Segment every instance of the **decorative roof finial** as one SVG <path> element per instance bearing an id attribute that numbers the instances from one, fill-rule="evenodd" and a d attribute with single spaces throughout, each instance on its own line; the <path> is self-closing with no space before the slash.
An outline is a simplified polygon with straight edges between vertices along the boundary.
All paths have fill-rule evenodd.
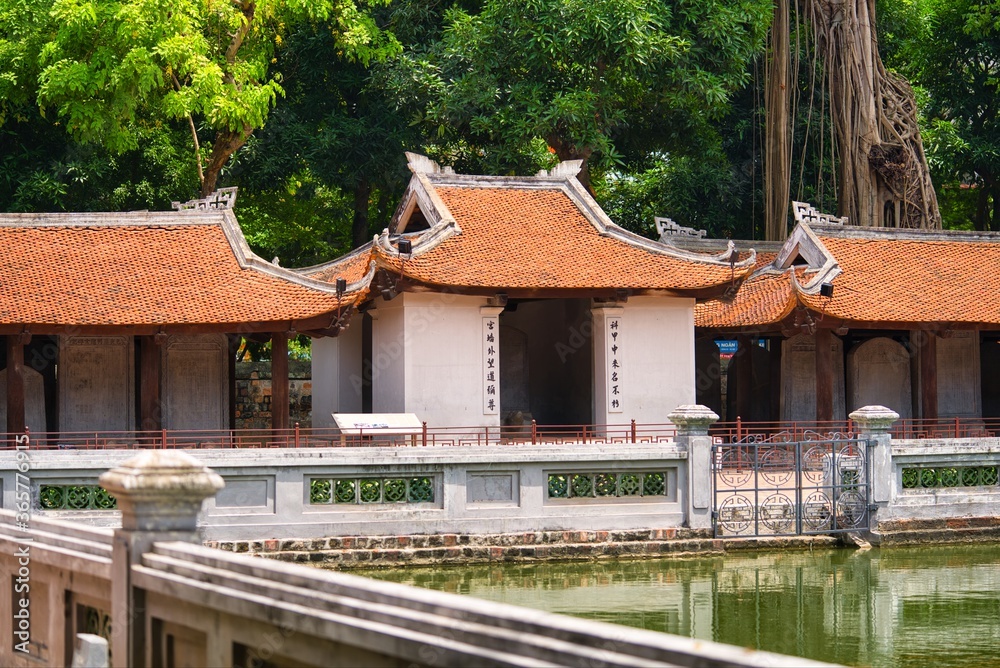
<path id="1" fill-rule="evenodd" d="M 236 187 L 219 188 L 206 198 L 194 199 L 183 203 L 174 201 L 170 204 L 174 210 L 196 210 L 219 209 L 233 209 L 235 204 L 238 188 Z"/>

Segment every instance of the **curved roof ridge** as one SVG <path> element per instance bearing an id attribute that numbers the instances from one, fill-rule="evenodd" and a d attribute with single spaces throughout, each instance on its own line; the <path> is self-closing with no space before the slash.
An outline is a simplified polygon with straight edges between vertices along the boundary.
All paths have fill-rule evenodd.
<path id="1" fill-rule="evenodd" d="M 338 265 L 346 263 L 365 253 L 370 254 L 372 249 L 372 241 L 369 241 L 345 254 L 331 260 L 313 265 L 304 267 L 289 268 L 289 270 L 300 274 L 313 275 L 324 272 Z"/>
<path id="2" fill-rule="evenodd" d="M 0 227 L 9 228 L 63 228 L 78 227 L 82 228 L 117 227 L 171 227 L 220 224 L 224 218 L 225 209 L 202 209 L 200 210 L 168 211 L 91 212 L 0 213 Z"/>

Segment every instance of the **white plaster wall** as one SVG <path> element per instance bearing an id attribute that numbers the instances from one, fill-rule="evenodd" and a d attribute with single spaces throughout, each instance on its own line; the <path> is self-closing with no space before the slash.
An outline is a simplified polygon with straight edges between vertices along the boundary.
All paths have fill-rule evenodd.
<path id="1" fill-rule="evenodd" d="M 414 413 L 430 426 L 499 426 L 500 414 L 483 415 L 483 344 L 481 307 L 486 305 L 486 298 L 435 293 L 406 293 L 389 304 L 400 302 L 405 315 L 405 353 L 402 357 L 405 365 L 405 412 Z"/>
<path id="2" fill-rule="evenodd" d="M 350 413 L 362 413 L 362 380 L 363 368 L 362 349 L 363 331 L 361 314 L 355 314 L 354 318 L 349 326 L 338 335 L 339 347 L 339 406 L 337 412 Z"/>
<path id="3" fill-rule="evenodd" d="M 316 428 L 329 428 L 334 426 L 332 414 L 338 412 L 340 385 L 340 351 L 341 341 L 339 337 L 314 338 L 311 345 L 312 405 L 312 425 Z"/>
<path id="4" fill-rule="evenodd" d="M 336 413 L 360 413 L 362 409 L 362 335 L 361 314 L 355 314 L 351 325 L 336 337 L 317 338 L 312 341 L 312 382 L 313 392 L 312 425 L 317 428 L 331 428 L 335 426 L 332 415 Z"/>
<path id="5" fill-rule="evenodd" d="M 666 416 L 678 406 L 695 403 L 694 299 L 641 296 L 630 297 L 624 305 L 622 320 L 625 347 L 623 363 L 624 400 L 622 416 L 625 422 L 634 418 L 638 424 L 660 424 L 669 422 Z"/>
<path id="6" fill-rule="evenodd" d="M 392 413 L 407 412 L 405 398 L 405 375 L 406 339 L 408 335 L 405 327 L 404 312 L 404 303 L 408 295 L 403 294 L 388 302 L 380 298 L 376 300 L 375 307 L 367 312 L 372 316 L 372 410 L 376 413 Z"/>

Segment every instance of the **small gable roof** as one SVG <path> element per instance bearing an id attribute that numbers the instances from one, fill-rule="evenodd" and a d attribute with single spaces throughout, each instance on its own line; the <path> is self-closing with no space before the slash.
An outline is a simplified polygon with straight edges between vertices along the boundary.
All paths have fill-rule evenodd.
<path id="1" fill-rule="evenodd" d="M 1000 325 L 1000 303 L 989 297 L 1000 290 L 1000 234 L 990 233 L 888 229 L 800 222 L 773 263 L 754 271 L 731 300 L 711 299 L 696 305 L 695 320 L 698 327 L 725 329 L 777 326 L 798 307 L 827 318 L 827 322 L 861 327 L 905 329 L 927 323 L 965 327 Z M 802 243 L 815 243 L 805 255 L 809 266 L 791 265 L 787 261 Z M 833 285 L 833 296 L 824 296 L 819 289 L 824 282 Z"/>
<path id="2" fill-rule="evenodd" d="M 514 296 L 553 295 L 571 292 L 611 293 L 622 290 L 697 296 L 719 293 L 746 277 L 756 262 L 753 253 L 740 260 L 733 248 L 717 255 L 687 251 L 641 237 L 614 225 L 576 178 L 580 163 L 565 163 L 532 177 L 497 177 L 458 175 L 424 157 L 408 154 L 413 176 L 389 229 L 372 242 L 371 259 L 379 269 L 401 276 L 412 286 L 425 289 L 450 289 L 485 294 L 502 291 Z M 310 270 L 311 277 L 327 281 L 359 275 L 364 262 L 363 252 Z M 399 253 L 399 239 L 410 241 L 411 253 Z"/>

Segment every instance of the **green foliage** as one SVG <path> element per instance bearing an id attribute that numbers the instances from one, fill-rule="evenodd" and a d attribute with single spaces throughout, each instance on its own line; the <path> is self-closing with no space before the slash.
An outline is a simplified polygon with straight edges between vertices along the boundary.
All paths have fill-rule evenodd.
<path id="1" fill-rule="evenodd" d="M 98 140 L 110 147 L 122 150 L 138 146 L 134 126 L 141 112 L 158 112 L 168 118 L 202 117 L 211 129 L 240 130 L 243 126 L 260 127 L 282 92 L 279 73 L 268 71 L 274 51 L 292 24 L 331 19 L 339 48 L 366 62 L 392 44 L 350 0 L 262 0 L 258 2 L 213 2 L 206 0 L 177 0 L 167 4 L 154 0 L 100 1 L 54 0 L 48 13 L 53 31 L 41 50 L 40 103 L 55 106 L 71 132 L 80 138 Z"/>
<path id="2" fill-rule="evenodd" d="M 409 89 L 429 100 L 421 119 L 436 129 L 439 139 L 463 140 L 494 164 L 493 172 L 522 171 L 540 156 L 530 148 L 541 138 L 564 159 L 594 157 L 605 169 L 623 161 L 619 146 L 641 145 L 643 155 L 663 148 L 681 148 L 691 129 L 721 115 L 732 91 L 747 82 L 747 62 L 760 47 L 770 14 L 770 4 L 753 0 L 684 1 L 673 3 L 647 3 L 636 0 L 487 0 L 478 14 L 456 8 L 448 13 L 441 43 L 424 53 L 408 53 L 405 69 Z"/>
<path id="3" fill-rule="evenodd" d="M 366 241 L 387 225 L 396 203 L 409 178 L 403 151 L 419 147 L 421 138 L 381 85 L 385 70 L 346 58 L 333 36 L 320 28 L 305 26 L 288 37 L 276 54 L 276 67 L 294 74 L 285 83 L 287 95 L 280 109 L 276 110 L 268 126 L 249 142 L 233 174 L 242 186 L 275 190 L 275 184 L 284 184 L 285 190 L 294 190 L 299 200 L 312 194 L 336 200 L 339 208 L 333 221 L 351 220 L 351 225 L 338 225 L 338 232 L 351 231 L 334 239 L 329 234 L 321 241 L 328 246 L 344 246 L 345 251 Z M 292 253 L 294 264 L 308 264 L 319 260 Z M 313 253 L 318 255 L 322 246 L 316 245 Z"/>
<path id="4" fill-rule="evenodd" d="M 684 156 L 664 156 L 645 171 L 629 173 L 611 173 L 597 188 L 597 195 L 610 218 L 623 227 L 649 237 L 655 237 L 654 217 L 667 215 L 680 225 L 708 230 L 709 236 L 721 238 L 750 238 L 753 234 L 749 219 L 742 217 L 740 207 L 747 197 L 750 183 L 739 171 L 732 167 L 727 156 L 717 153 L 699 158 Z"/>
<path id="5" fill-rule="evenodd" d="M 186 0 L 164 3 L 151 0 L 18 0 L 0 11 L 0 83 L 0 123 L 12 114 L 11 110 L 34 101 L 46 112 L 51 111 L 75 140 L 97 143 L 115 153 L 138 150 L 151 129 L 173 120 L 192 123 L 191 131 L 215 132 L 215 142 L 206 163 L 206 187 L 211 187 L 223 165 L 255 129 L 261 127 L 283 92 L 281 72 L 273 68 L 275 52 L 290 31 L 301 25 L 323 25 L 343 57 L 364 63 L 396 53 L 400 47 L 390 35 L 378 29 L 372 17 L 351 0 L 244 0 L 236 2 Z M 46 190 L 48 183 L 36 183 L 35 190 Z M 59 191 L 48 188 L 49 196 L 60 196 Z M 37 80 L 37 91 L 29 88 Z"/>
<path id="6" fill-rule="evenodd" d="M 997 3 L 979 0 L 886 0 L 884 14 L 894 18 L 894 25 L 905 27 L 892 34 L 895 57 L 889 61 L 920 87 L 925 147 L 939 197 L 943 202 L 942 213 L 946 226 L 963 228 L 1000 229 L 1000 111 L 995 103 L 1000 94 L 1000 9 Z"/>
<path id="7" fill-rule="evenodd" d="M 172 200 L 184 200 L 197 196 L 195 167 L 187 154 L 189 137 L 183 131 L 166 126 L 143 130 L 139 149 L 118 154 L 94 144 L 79 144 L 52 127 L 32 110 L 27 110 L 23 121 L 12 120 L 0 127 L 0 211 L 112 211 L 117 210 L 168 209 Z"/>
<path id="8" fill-rule="evenodd" d="M 281 266 L 306 266 L 323 262 L 350 250 L 349 229 L 336 223 L 349 219 L 351 214 L 351 205 L 342 191 L 322 185 L 309 173 L 289 174 L 278 189 L 247 188 L 241 189 L 236 205 L 236 213 L 248 242 L 252 249 L 267 260 L 278 256 Z"/>

